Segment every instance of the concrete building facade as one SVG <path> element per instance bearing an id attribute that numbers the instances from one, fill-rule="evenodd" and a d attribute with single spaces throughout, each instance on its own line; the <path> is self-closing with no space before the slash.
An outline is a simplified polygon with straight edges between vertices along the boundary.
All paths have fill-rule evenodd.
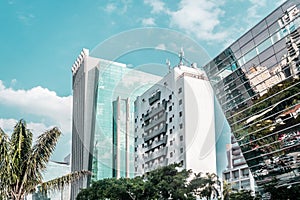
<path id="1" fill-rule="evenodd" d="M 136 99 L 135 104 L 134 117 L 135 123 L 134 146 L 135 150 L 134 157 L 135 161 L 134 163 L 135 175 L 141 175 L 162 166 L 168 165 L 172 163 L 181 163 L 183 168 L 192 169 L 195 173 L 200 172 L 205 172 L 216 173 L 215 125 L 214 122 L 214 98 L 212 90 L 203 71 L 195 67 L 186 67 L 182 63 L 170 70 L 170 72 L 157 83 Z"/>

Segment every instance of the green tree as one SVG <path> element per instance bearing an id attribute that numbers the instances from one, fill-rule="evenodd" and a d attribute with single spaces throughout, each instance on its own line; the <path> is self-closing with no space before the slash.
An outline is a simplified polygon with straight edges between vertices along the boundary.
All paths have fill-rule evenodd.
<path id="1" fill-rule="evenodd" d="M 232 192 L 231 184 L 226 182 L 227 181 L 223 181 L 223 191 L 222 192 L 224 200 L 229 200 L 230 193 Z"/>
<path id="2" fill-rule="evenodd" d="M 233 200 L 254 200 L 254 197 L 252 196 L 251 191 L 247 190 L 240 190 L 242 191 L 234 192 L 230 193 L 230 198 L 228 199 Z"/>
<path id="3" fill-rule="evenodd" d="M 46 168 L 46 166 L 54 150 L 61 132 L 56 127 L 49 130 L 39 136 L 34 144 L 31 131 L 26 126 L 26 122 L 23 120 L 19 120 L 15 126 L 12 134 L 10 138 L 0 127 L 0 196 L 4 199 L 22 200 L 28 194 L 34 192 L 37 186 L 41 185 L 45 192 L 49 189 L 53 188 L 56 189 L 62 189 L 64 185 L 76 180 L 84 175 L 90 174 L 86 171 L 76 172 L 48 182 L 43 183 L 42 173 Z"/>

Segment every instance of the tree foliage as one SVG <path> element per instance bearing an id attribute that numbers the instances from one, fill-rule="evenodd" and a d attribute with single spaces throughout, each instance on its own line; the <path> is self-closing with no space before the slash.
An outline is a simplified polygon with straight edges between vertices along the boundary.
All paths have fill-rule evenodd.
<path id="1" fill-rule="evenodd" d="M 218 183 L 216 175 L 208 173 L 204 175 L 200 174 L 193 174 L 192 170 L 186 170 L 181 168 L 179 164 L 171 164 L 171 165 L 157 169 L 147 173 L 142 177 L 136 177 L 132 179 L 126 178 L 115 179 L 115 178 L 104 179 L 93 183 L 90 188 L 84 189 L 77 195 L 77 200 L 105 200 L 103 199 L 118 200 L 128 199 L 135 200 L 169 199 L 184 200 L 189 200 L 196 199 L 196 196 L 201 197 L 205 197 L 206 199 L 210 199 L 219 195 L 216 188 Z"/>
<path id="2" fill-rule="evenodd" d="M 34 144 L 31 131 L 28 129 L 24 120 L 19 120 L 15 126 L 12 134 L 10 138 L 0 127 L 0 196 L 4 199 L 22 200 L 28 194 L 34 192 L 37 186 L 42 184 L 44 191 L 51 188 L 61 189 L 66 184 L 78 179 L 80 177 L 89 173 L 90 172 L 84 171 L 79 172 L 69 175 L 67 175 L 53 181 L 47 183 L 43 183 L 42 173 L 45 169 L 54 150 L 61 133 L 57 127 L 52 128 L 39 136 Z"/>

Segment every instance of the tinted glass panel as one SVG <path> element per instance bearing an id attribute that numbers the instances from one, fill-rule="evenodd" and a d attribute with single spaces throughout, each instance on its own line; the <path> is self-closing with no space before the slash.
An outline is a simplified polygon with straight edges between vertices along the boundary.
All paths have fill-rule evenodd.
<path id="1" fill-rule="evenodd" d="M 252 39 L 252 35 L 250 31 L 248 32 L 243 36 L 239 39 L 240 48 L 241 47 L 245 45 L 245 44 L 249 42 L 250 39 Z"/>
<path id="2" fill-rule="evenodd" d="M 286 47 L 286 44 L 285 39 L 283 39 L 277 42 L 273 45 L 274 47 L 275 52 L 281 51 L 282 49 Z"/>
<path id="3" fill-rule="evenodd" d="M 262 21 L 251 30 L 252 32 L 253 37 L 257 36 L 257 35 L 265 29 L 267 28 L 267 25 L 265 20 Z"/>
<path id="4" fill-rule="evenodd" d="M 275 22 L 270 26 L 268 27 L 270 28 L 268 28 L 271 35 L 276 32 L 280 29 L 279 23 L 277 21 Z"/>
<path id="5" fill-rule="evenodd" d="M 274 55 L 274 50 L 272 46 L 266 50 L 260 54 L 259 53 L 259 58 L 261 62 L 262 62 L 267 59 L 272 55 Z"/>
<path id="6" fill-rule="evenodd" d="M 250 67 L 259 65 L 259 60 L 257 55 L 256 57 L 255 57 L 248 62 L 243 66 L 243 68 L 245 71 L 249 71 L 249 69 Z"/>
<path id="7" fill-rule="evenodd" d="M 244 54 L 248 52 L 250 50 L 255 46 L 253 40 L 250 41 L 245 45 L 241 48 L 242 53 Z"/>
<path id="8" fill-rule="evenodd" d="M 263 51 L 272 45 L 271 39 L 270 38 L 266 40 L 258 46 L 257 45 L 258 53 L 264 52 Z"/>
<path id="9" fill-rule="evenodd" d="M 269 58 L 263 62 L 262 61 L 261 65 L 266 67 L 269 68 L 276 64 L 277 62 L 275 55 Z"/>
<path id="10" fill-rule="evenodd" d="M 230 47 L 233 52 L 237 51 L 240 47 L 238 42 L 235 42 L 235 43 L 230 46 Z"/>
<path id="11" fill-rule="evenodd" d="M 275 10 L 271 15 L 266 18 L 266 21 L 268 25 L 270 25 L 274 23 L 274 22 L 278 20 L 278 19 L 282 14 L 283 13 L 281 9 L 282 8 L 279 8 Z"/>
<path id="12" fill-rule="evenodd" d="M 261 42 L 268 38 L 269 35 L 268 30 L 266 30 L 264 31 L 258 35 L 254 38 L 254 41 L 256 45 L 260 44 Z"/>

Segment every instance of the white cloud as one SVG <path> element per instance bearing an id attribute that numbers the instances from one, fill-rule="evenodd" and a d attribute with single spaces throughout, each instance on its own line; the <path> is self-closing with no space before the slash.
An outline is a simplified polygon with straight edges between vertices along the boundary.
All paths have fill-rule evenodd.
<path id="1" fill-rule="evenodd" d="M 25 25 L 31 25 L 33 20 L 35 17 L 36 16 L 30 13 L 29 14 L 20 12 L 18 14 L 17 12 L 18 19 Z"/>
<path id="2" fill-rule="evenodd" d="M 104 9 L 106 12 L 110 13 L 116 10 L 117 8 L 117 6 L 113 3 L 109 3 L 109 5 L 108 3 Z"/>
<path id="3" fill-rule="evenodd" d="M 45 118 L 49 120 L 61 129 L 64 133 L 71 133 L 71 116 L 72 100 L 72 96 L 64 97 L 57 96 L 55 92 L 39 86 L 33 88 L 28 90 L 14 90 L 14 89 L 6 87 L 0 79 L 0 104 L 4 106 L 11 107 L 18 109 L 22 113 L 32 114 L 32 115 Z"/>
<path id="4" fill-rule="evenodd" d="M 142 25 L 145 26 L 152 26 L 156 25 L 154 18 L 145 18 L 143 19 L 142 20 Z"/>
<path id="5" fill-rule="evenodd" d="M 182 0 L 179 4 L 179 9 L 176 11 L 167 11 L 170 16 L 171 26 L 179 28 L 190 34 L 195 35 L 198 39 L 205 40 L 216 40 L 221 41 L 225 39 L 228 35 L 228 31 L 215 31 L 216 27 L 220 24 L 220 17 L 224 16 L 224 11 L 220 7 L 223 3 L 223 1 L 212 1 L 200 0 L 196 1 L 190 0 Z"/>
<path id="6" fill-rule="evenodd" d="M 151 13 L 159 13 L 165 11 L 165 6 L 164 2 L 163 2 L 160 0 L 144 0 L 144 3 L 151 6 L 152 8 Z"/>
<path id="7" fill-rule="evenodd" d="M 252 3 L 251 7 L 248 8 L 247 13 L 247 19 L 251 21 L 261 19 L 262 17 L 262 16 L 258 14 L 258 9 L 262 8 L 260 7 L 265 7 L 267 4 L 267 0 L 250 0 L 251 5 Z"/>
<path id="8" fill-rule="evenodd" d="M 123 14 L 127 12 L 129 6 L 131 5 L 132 1 L 133 0 L 120 0 L 122 1 L 118 1 L 114 3 L 108 3 L 103 9 L 103 6 L 100 7 L 101 10 L 105 9 L 103 10 L 108 13 L 112 13 L 116 11 L 116 13 L 121 14 Z"/>
<path id="9" fill-rule="evenodd" d="M 47 126 L 44 124 L 43 123 L 27 122 L 27 127 L 33 134 L 34 139 L 38 138 L 36 137 L 38 136 L 45 132 L 45 131 L 50 129 L 55 126 Z M 0 127 L 5 133 L 10 135 L 13 131 L 14 128 L 18 121 L 18 120 L 10 118 L 11 119 L 0 119 Z"/>

